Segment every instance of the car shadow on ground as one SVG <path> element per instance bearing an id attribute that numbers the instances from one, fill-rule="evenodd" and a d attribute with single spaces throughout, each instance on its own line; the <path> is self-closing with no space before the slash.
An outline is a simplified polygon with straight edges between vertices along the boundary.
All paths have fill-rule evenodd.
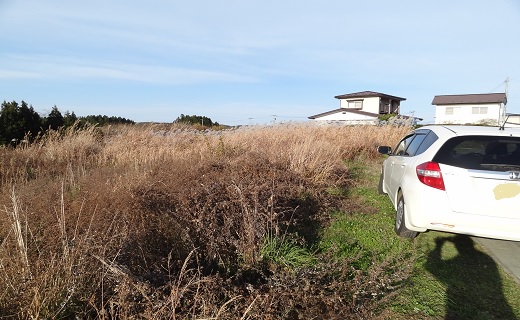
<path id="1" fill-rule="evenodd" d="M 427 270 L 446 286 L 446 299 L 445 303 L 446 311 L 445 319 L 518 319 L 504 296 L 502 283 L 497 265 L 491 257 L 483 252 L 476 249 L 473 241 L 470 237 L 463 235 L 456 235 L 452 236 L 435 238 L 436 246 L 428 255 L 426 266 Z M 442 253 L 443 247 L 452 243 L 456 249 L 457 253 L 448 257 Z"/>

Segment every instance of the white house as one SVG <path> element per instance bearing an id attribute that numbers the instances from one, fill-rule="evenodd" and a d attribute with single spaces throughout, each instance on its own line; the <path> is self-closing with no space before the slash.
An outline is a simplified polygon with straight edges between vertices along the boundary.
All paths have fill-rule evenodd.
<path id="1" fill-rule="evenodd" d="M 505 93 L 492 93 L 488 94 L 474 94 L 452 95 L 439 95 L 434 97 L 432 104 L 436 106 L 435 119 L 435 124 L 476 124 L 483 123 L 498 125 L 504 121 L 506 112 L 507 97 Z"/>
<path id="2" fill-rule="evenodd" d="M 369 91 L 359 92 L 335 96 L 336 99 L 339 99 L 340 105 L 337 109 L 307 117 L 316 121 L 329 123 L 334 122 L 339 122 L 347 124 L 374 124 L 378 122 L 378 117 L 387 114 L 399 114 L 400 108 L 400 102 L 407 99 L 381 93 Z"/>

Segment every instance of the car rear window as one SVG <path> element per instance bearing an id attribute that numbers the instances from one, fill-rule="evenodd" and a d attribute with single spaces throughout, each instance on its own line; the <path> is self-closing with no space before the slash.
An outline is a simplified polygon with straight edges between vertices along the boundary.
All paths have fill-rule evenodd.
<path id="1" fill-rule="evenodd" d="M 470 169 L 500 171 L 520 170 L 520 138 L 512 137 L 482 136 L 460 136 L 449 139 L 445 143 L 439 150 L 433 160 L 436 162 L 463 168 Z"/>

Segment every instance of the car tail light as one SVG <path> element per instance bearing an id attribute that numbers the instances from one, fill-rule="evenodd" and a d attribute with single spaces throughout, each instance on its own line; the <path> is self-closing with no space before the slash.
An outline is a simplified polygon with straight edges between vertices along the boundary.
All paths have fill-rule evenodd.
<path id="1" fill-rule="evenodd" d="M 422 183 L 428 186 L 442 190 L 445 190 L 444 182 L 440 168 L 438 163 L 434 162 L 427 162 L 416 166 L 416 170 L 418 178 Z"/>

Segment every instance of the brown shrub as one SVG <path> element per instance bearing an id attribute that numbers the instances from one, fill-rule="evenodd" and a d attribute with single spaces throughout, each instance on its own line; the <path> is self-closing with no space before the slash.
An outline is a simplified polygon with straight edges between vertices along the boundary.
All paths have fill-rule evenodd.
<path id="1" fill-rule="evenodd" d="M 20 149 L 1 149 L 0 174 L 0 276 L 0 316 L 20 318 L 148 318 L 177 318 L 212 317 L 223 319 L 239 318 L 246 315 L 251 319 L 298 318 L 302 315 L 327 314 L 349 319 L 361 303 L 352 296 L 361 285 L 354 282 L 349 270 L 323 261 L 314 269 L 302 269 L 300 274 L 289 273 L 266 266 L 259 252 L 267 235 L 292 234 L 310 248 L 318 238 L 320 223 L 338 202 L 324 190 L 331 186 L 345 188 L 351 180 L 343 161 L 359 157 L 374 158 L 377 144 L 393 145 L 408 128 L 382 127 L 336 127 L 291 124 L 283 126 L 243 128 L 216 132 L 201 132 L 177 126 L 108 127 L 101 136 L 97 129 L 73 130 L 46 136 L 36 143 Z"/>

